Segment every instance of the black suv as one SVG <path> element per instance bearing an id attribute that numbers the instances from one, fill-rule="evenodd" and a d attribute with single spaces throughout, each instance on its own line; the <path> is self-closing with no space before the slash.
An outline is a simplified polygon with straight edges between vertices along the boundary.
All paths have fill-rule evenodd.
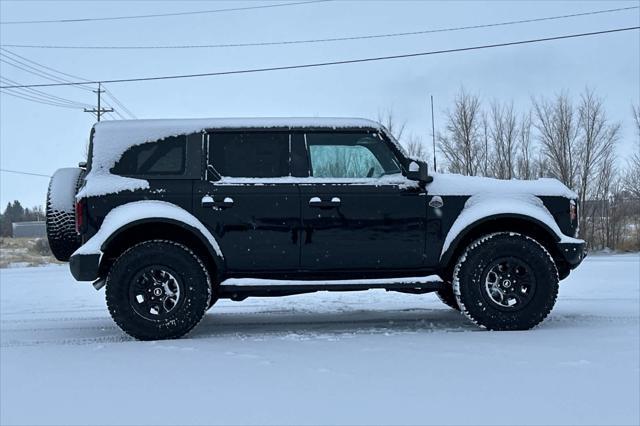
<path id="1" fill-rule="evenodd" d="M 120 328 L 133 337 L 143 340 L 177 338 L 190 331 L 218 299 L 226 298 L 239 301 L 251 296 L 283 296 L 313 292 L 377 289 L 419 294 L 435 291 L 445 304 L 462 312 L 478 325 L 494 330 L 517 330 L 533 328 L 549 314 L 556 300 L 558 283 L 584 259 L 584 241 L 573 238 L 578 230 L 576 195 L 556 180 L 508 181 L 448 174 L 428 174 L 426 163 L 410 158 L 381 124 L 364 119 L 295 118 L 287 119 L 231 119 L 111 121 L 96 123 L 91 132 L 88 159 L 77 168 L 59 169 L 51 180 L 47 201 L 47 227 L 50 245 L 57 258 L 69 262 L 72 274 L 78 281 L 92 281 L 96 290 L 106 285 L 107 308 Z"/>

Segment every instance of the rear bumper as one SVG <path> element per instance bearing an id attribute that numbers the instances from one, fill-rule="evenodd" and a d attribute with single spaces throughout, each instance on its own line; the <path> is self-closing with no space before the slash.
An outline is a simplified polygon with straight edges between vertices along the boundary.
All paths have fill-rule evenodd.
<path id="1" fill-rule="evenodd" d="M 587 246 L 585 241 L 581 243 L 558 243 L 558 246 L 564 258 L 571 269 L 575 269 L 582 261 L 586 257 L 587 253 Z"/>
<path id="2" fill-rule="evenodd" d="M 69 262 L 70 272 L 77 281 L 93 281 L 98 278 L 98 274 L 100 259 L 100 254 L 78 254 L 70 257 Z"/>

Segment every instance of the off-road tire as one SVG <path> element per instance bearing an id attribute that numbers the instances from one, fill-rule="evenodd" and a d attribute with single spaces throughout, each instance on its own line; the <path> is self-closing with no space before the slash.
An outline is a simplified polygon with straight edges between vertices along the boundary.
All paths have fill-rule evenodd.
<path id="1" fill-rule="evenodd" d="M 59 261 L 68 261 L 72 253 L 80 247 L 81 243 L 80 237 L 77 233 L 75 227 L 75 195 L 84 178 L 85 170 L 78 168 L 67 168 L 56 171 L 52 177 L 47 191 L 46 210 L 46 229 L 48 241 L 52 253 Z M 71 176 L 71 184 L 74 187 L 65 188 L 69 183 L 64 175 Z M 55 186 L 57 182 L 62 182 L 63 187 Z M 52 202 L 55 196 L 59 202 L 56 203 Z M 52 191 L 60 191 L 56 195 Z"/>
<path id="2" fill-rule="evenodd" d="M 532 238 L 516 233 L 495 233 L 483 237 L 471 243 L 459 259 L 455 267 L 453 277 L 453 290 L 462 313 L 477 324 L 490 330 L 525 330 L 533 328 L 545 319 L 552 309 L 557 298 L 559 277 L 556 266 L 551 256 L 543 246 Z M 493 301 L 487 290 L 491 265 L 508 258 L 528 269 L 534 284 L 533 289 L 525 298 L 529 301 L 517 308 L 503 307 Z"/>
<path id="3" fill-rule="evenodd" d="M 455 310 L 460 312 L 460 307 L 459 307 L 454 293 L 452 284 L 445 282 L 444 287 L 436 292 L 437 297 L 446 305 Z"/>
<path id="4" fill-rule="evenodd" d="M 162 240 L 151 240 L 134 245 L 119 256 L 110 269 L 106 281 L 106 300 L 109 311 L 114 321 L 125 333 L 139 340 L 155 340 L 179 338 L 193 329 L 202 319 L 209 305 L 211 297 L 211 282 L 206 268 L 197 255 L 184 245 L 172 241 Z M 136 277 L 147 268 L 163 268 L 175 275 L 176 280 L 180 287 L 180 298 L 173 309 L 166 313 L 167 317 L 155 320 L 143 317 L 137 310 L 131 289 L 136 283 Z"/>
<path id="5" fill-rule="evenodd" d="M 207 310 L 210 310 L 215 304 L 218 300 L 218 299 L 216 296 L 215 298 L 213 294 L 212 295 L 208 304 Z"/>

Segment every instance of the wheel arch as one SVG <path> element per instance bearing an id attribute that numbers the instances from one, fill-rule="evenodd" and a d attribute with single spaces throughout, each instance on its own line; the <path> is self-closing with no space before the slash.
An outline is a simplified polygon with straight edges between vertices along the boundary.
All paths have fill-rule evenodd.
<path id="1" fill-rule="evenodd" d="M 200 230 L 188 224 L 176 219 L 160 217 L 150 217 L 136 220 L 125 224 L 110 234 L 101 245 L 102 256 L 100 261 L 99 272 L 100 276 L 104 276 L 118 256 L 134 245 L 147 240 L 165 239 L 183 244 L 193 250 L 201 259 L 213 280 L 217 283 L 224 269 L 224 260 Z"/>
<path id="2" fill-rule="evenodd" d="M 570 270 L 557 244 L 560 239 L 556 233 L 547 225 L 539 220 L 523 214 L 503 213 L 485 217 L 470 224 L 457 235 L 447 249 L 442 254 L 440 260 L 444 275 L 449 278 L 452 276 L 454 265 L 469 244 L 484 235 L 499 232 L 512 232 L 524 235 L 534 239 L 539 243 L 549 252 L 557 266 L 561 280 L 567 276 Z"/>

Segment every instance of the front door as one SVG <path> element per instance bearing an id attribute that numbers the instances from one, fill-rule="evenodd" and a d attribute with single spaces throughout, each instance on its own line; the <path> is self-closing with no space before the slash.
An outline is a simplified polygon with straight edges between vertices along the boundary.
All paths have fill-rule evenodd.
<path id="1" fill-rule="evenodd" d="M 290 181 L 290 136 L 288 132 L 266 131 L 229 131 L 211 133 L 205 138 L 208 145 L 207 176 L 194 187 L 194 212 L 207 227 L 217 240 L 223 254 L 228 273 L 268 271 L 272 272 L 292 270 L 299 268 L 299 243 L 298 234 L 300 223 L 299 191 L 297 185 Z"/>
<path id="2" fill-rule="evenodd" d="M 414 182 L 408 181 L 401 173 L 399 162 L 385 141 L 378 134 L 358 132 L 311 132 L 306 134 L 306 151 L 308 156 L 310 178 L 301 183 L 302 239 L 301 268 L 319 271 L 391 271 L 418 269 L 425 264 L 425 234 L 426 212 L 425 192 Z"/>

